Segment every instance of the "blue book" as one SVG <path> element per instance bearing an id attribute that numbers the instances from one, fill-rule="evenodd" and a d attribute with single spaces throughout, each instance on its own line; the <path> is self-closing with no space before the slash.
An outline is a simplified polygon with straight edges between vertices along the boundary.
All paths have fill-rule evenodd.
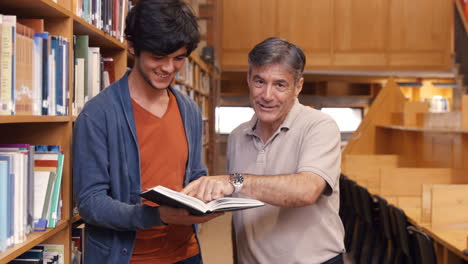
<path id="1" fill-rule="evenodd" d="M 38 153 L 60 153 L 61 151 L 60 145 L 36 145 L 35 148 L 35 152 Z"/>
<path id="2" fill-rule="evenodd" d="M 6 209 L 6 218 L 5 224 L 6 226 L 7 236 L 6 247 L 13 245 L 14 235 L 14 204 L 15 184 L 14 178 L 15 178 L 13 166 L 13 155 L 10 153 L 0 153 L 0 161 L 7 161 L 7 169 L 8 173 L 7 176 Z"/>
<path id="3" fill-rule="evenodd" d="M 56 36 L 52 36 L 52 49 L 54 50 L 55 70 L 55 107 L 57 115 L 64 115 L 64 100 L 63 87 L 64 83 L 63 72 L 63 55 L 64 49 L 62 41 L 62 37 Z"/>
<path id="4" fill-rule="evenodd" d="M 7 208 L 8 198 L 8 180 L 9 174 L 8 161 L 6 160 L 0 159 L 0 252 L 6 251 L 7 245 L 7 224 L 8 212 Z"/>
<path id="5" fill-rule="evenodd" d="M 49 57 L 51 53 L 51 35 L 47 32 L 43 32 L 41 33 L 35 33 L 35 37 L 41 38 L 43 43 L 42 48 L 43 48 L 42 53 L 42 94 L 41 92 L 42 97 L 41 106 L 42 112 L 41 110 L 42 115 L 49 115 L 49 105 L 48 101 L 50 82 L 50 75 L 49 71 L 50 67 Z"/>
<path id="6" fill-rule="evenodd" d="M 68 102 L 69 97 L 66 97 L 70 95 L 69 88 L 69 84 L 68 86 L 70 76 L 69 75 L 69 63 L 68 65 L 69 59 L 69 45 L 68 41 L 64 39 L 63 41 L 64 43 L 64 53 L 65 57 L 64 62 L 64 72 L 65 74 L 64 87 L 63 91 L 65 95 L 64 96 L 64 106 L 65 110 L 64 115 L 68 115 L 68 110 L 69 112 L 68 105 L 69 107 Z"/>
<path id="7" fill-rule="evenodd" d="M 43 258 L 43 254 L 44 250 L 42 249 L 30 249 L 19 256 L 15 259 L 41 259 Z"/>
<path id="8" fill-rule="evenodd" d="M 33 208 L 34 200 L 33 193 L 34 179 L 33 175 L 34 163 L 34 145 L 26 144 L 0 144 L 0 151 L 22 151 L 22 152 L 26 151 L 28 156 L 27 173 L 27 181 L 25 183 L 27 190 L 27 196 L 26 194 L 27 200 L 26 206 L 27 214 L 27 222 L 26 233 L 30 233 L 33 228 Z"/>

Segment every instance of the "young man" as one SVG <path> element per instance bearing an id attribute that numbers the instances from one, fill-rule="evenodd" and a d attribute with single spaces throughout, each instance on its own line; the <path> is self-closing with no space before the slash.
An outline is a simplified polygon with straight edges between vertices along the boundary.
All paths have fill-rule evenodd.
<path id="1" fill-rule="evenodd" d="M 237 196 L 248 196 L 266 202 L 267 206 L 235 212 L 233 219 L 235 232 L 238 263 L 342 263 L 344 229 L 338 213 L 339 207 L 340 141 L 340 134 L 336 123 L 327 115 L 299 103 L 297 98 L 302 88 L 304 80 L 302 76 L 305 63 L 305 55 L 299 47 L 282 39 L 276 38 L 269 38 L 255 46 L 249 54 L 248 84 L 250 91 L 250 102 L 256 113 L 252 119 L 236 128 L 229 137 L 227 158 L 229 175 L 205 177 L 191 183 L 183 190 L 187 194 L 208 200 L 233 193 Z"/>
<path id="2" fill-rule="evenodd" d="M 139 0 L 127 16 L 125 32 L 130 52 L 135 58 L 132 70 L 87 103 L 74 124 L 73 159 L 74 190 L 80 215 L 86 223 L 85 245 L 86 249 L 85 263 L 202 263 L 196 232 L 196 224 L 210 220 L 220 214 L 203 217 L 192 216 L 185 210 L 156 205 L 140 198 L 139 193 L 151 187 L 162 185 L 179 191 L 190 182 L 206 174 L 206 169 L 202 162 L 202 132 L 201 115 L 195 103 L 175 90 L 170 85 L 177 72 L 181 69 L 187 56 L 195 49 L 199 41 L 199 34 L 196 19 L 187 5 L 181 0 Z"/>

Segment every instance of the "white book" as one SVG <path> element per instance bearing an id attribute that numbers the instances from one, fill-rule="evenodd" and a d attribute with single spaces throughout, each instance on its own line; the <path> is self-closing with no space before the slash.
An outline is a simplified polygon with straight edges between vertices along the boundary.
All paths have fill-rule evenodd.
<path id="1" fill-rule="evenodd" d="M 33 219 L 35 222 L 41 218 L 45 200 L 46 196 L 47 188 L 49 182 L 50 174 L 52 174 L 48 171 L 34 171 L 34 198 L 33 215 Z"/>
<path id="2" fill-rule="evenodd" d="M 34 37 L 34 43 L 33 41 L 34 47 L 33 64 L 32 69 L 33 67 L 33 115 L 42 115 L 42 104 L 41 106 L 42 98 L 42 76 L 43 74 L 42 69 L 43 59 L 42 61 L 43 51 L 43 45 L 42 38 L 38 37 Z"/>
<path id="3" fill-rule="evenodd" d="M 263 206 L 263 202 L 253 199 L 248 198 L 226 197 L 220 198 L 207 203 L 206 203 L 201 200 L 167 188 L 159 185 L 140 194 L 144 198 L 160 205 L 165 205 L 173 207 L 186 209 L 193 215 L 204 215 L 216 212 L 231 211 L 240 210 Z"/>
<path id="4" fill-rule="evenodd" d="M 77 94 L 75 98 L 75 99 L 77 106 L 77 113 L 81 113 L 80 112 L 84 105 L 85 101 L 84 86 L 85 86 L 84 82 L 85 76 L 85 62 L 84 58 L 77 58 L 77 75 L 75 76 L 75 80 L 77 88 Z"/>

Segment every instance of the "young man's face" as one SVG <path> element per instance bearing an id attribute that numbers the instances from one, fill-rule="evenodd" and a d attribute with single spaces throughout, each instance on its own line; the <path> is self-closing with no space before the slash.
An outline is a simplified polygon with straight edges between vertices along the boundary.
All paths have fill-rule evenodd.
<path id="1" fill-rule="evenodd" d="M 263 125 L 272 126 L 275 130 L 282 124 L 293 105 L 302 88 L 303 78 L 302 78 L 295 84 L 293 75 L 290 66 L 279 64 L 274 64 L 261 67 L 252 67 L 248 77 L 248 83 L 250 91 L 250 98 L 251 104 L 254 109 L 258 119 Z"/>
<path id="2" fill-rule="evenodd" d="M 147 51 L 141 51 L 140 54 L 136 60 L 136 66 L 141 75 L 150 86 L 155 89 L 166 89 L 171 83 L 175 76 L 177 72 L 179 72 L 183 65 L 187 56 L 187 49 L 188 48 L 184 47 L 168 55 L 164 56 L 159 56 Z"/>

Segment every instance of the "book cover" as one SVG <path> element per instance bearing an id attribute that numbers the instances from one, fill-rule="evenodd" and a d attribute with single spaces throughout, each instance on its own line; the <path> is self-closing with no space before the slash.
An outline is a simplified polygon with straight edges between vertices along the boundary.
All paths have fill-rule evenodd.
<path id="1" fill-rule="evenodd" d="M 16 69 L 17 67 L 16 75 L 15 98 L 15 115 L 33 115 L 33 95 L 32 78 L 33 66 L 32 62 L 33 56 L 33 37 L 34 33 L 32 29 L 17 22 L 16 27 L 16 43 L 17 47 L 16 58 Z"/>
<path id="2" fill-rule="evenodd" d="M 42 40 L 42 62 L 41 67 L 42 65 L 41 74 L 42 72 L 41 81 L 42 79 L 41 88 L 41 103 L 40 101 L 41 113 L 43 115 L 49 115 L 49 88 L 51 80 L 50 79 L 50 54 L 52 53 L 51 48 L 51 35 L 47 32 L 39 32 L 35 33 L 34 37 Z"/>
<path id="3" fill-rule="evenodd" d="M 8 179 L 9 175 L 8 162 L 7 160 L 0 160 L 0 222 L 2 223 L 0 226 L 0 252 L 4 252 L 7 247 L 7 224 L 6 226 L 8 215 Z"/>
<path id="4" fill-rule="evenodd" d="M 14 111 L 13 105 L 14 101 L 15 74 L 14 67 L 15 63 L 14 62 L 16 26 L 16 16 L 3 15 L 2 24 L 2 37 L 1 46 L 2 54 L 0 54 L 1 61 L 2 77 L 0 81 L 0 115 L 12 115 Z"/>
<path id="5" fill-rule="evenodd" d="M 56 174 L 56 179 L 53 187 L 51 201 L 49 218 L 48 227 L 55 227 L 57 222 L 57 218 L 59 207 L 60 193 L 62 177 L 64 159 L 64 155 L 63 154 L 59 154 L 57 171 Z"/>
<path id="6" fill-rule="evenodd" d="M 80 58 L 84 60 L 84 68 L 83 75 L 84 73 L 83 86 L 84 101 L 85 103 L 89 93 L 88 88 L 88 54 L 89 40 L 89 36 L 87 35 L 77 35 L 76 38 L 75 54 L 75 58 L 79 59 Z"/>
<path id="7" fill-rule="evenodd" d="M 198 199 L 184 194 L 159 185 L 140 194 L 141 197 L 156 203 L 160 205 L 164 205 L 177 208 L 183 208 L 188 210 L 193 215 L 205 215 L 218 212 L 241 210 L 263 206 L 263 202 L 254 199 L 246 198 L 226 197 L 217 199 L 210 202 L 206 203 Z"/>

